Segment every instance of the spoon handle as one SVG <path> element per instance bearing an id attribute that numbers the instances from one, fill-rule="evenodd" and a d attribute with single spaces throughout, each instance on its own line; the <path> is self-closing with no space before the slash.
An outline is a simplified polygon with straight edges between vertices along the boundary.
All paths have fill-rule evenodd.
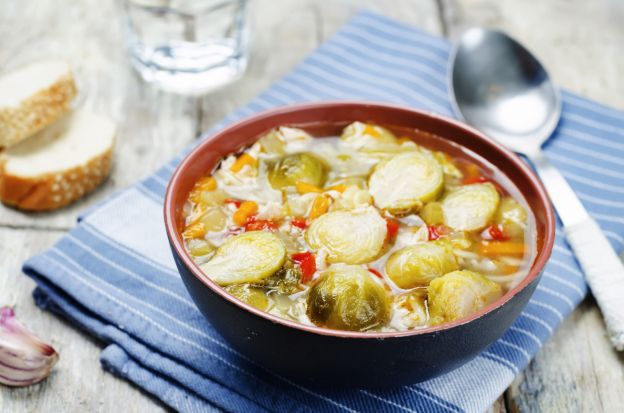
<path id="1" fill-rule="evenodd" d="M 595 220 L 591 218 L 570 186 L 558 170 L 540 153 L 531 157 L 537 172 L 545 186 L 563 224 L 567 240 L 585 274 L 585 277 L 600 308 L 613 346 L 620 351 L 624 350 L 624 262 L 619 258 Z"/>

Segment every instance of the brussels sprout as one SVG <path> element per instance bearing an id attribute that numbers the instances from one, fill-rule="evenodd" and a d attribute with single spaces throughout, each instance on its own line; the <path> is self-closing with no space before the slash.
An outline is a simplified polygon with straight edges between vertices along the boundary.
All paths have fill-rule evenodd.
<path id="1" fill-rule="evenodd" d="M 492 219 L 498 207 L 500 198 L 495 186 L 490 183 L 482 183 L 478 184 L 465 185 L 449 192 L 442 201 L 442 206 L 444 217 L 444 223 L 455 230 L 472 231 L 483 229 Z"/>
<path id="2" fill-rule="evenodd" d="M 295 186 L 297 182 L 300 182 L 322 187 L 325 181 L 327 173 L 327 168 L 324 162 L 314 155 L 309 153 L 299 153 L 288 155 L 269 165 L 268 176 L 269 181 L 274 189 L 281 189 L 285 187 Z"/>
<path id="3" fill-rule="evenodd" d="M 444 223 L 444 217 L 442 207 L 439 202 L 432 202 L 425 204 L 419 214 L 420 216 L 425 223 L 430 226 L 435 225 L 440 225 Z"/>
<path id="4" fill-rule="evenodd" d="M 387 274 L 398 287 L 406 289 L 418 286 L 427 286 L 434 278 L 439 277 L 449 272 L 459 269 L 457 261 L 449 244 L 445 242 L 437 241 L 417 244 L 403 248 L 393 253 L 389 258 L 386 264 L 385 269 Z"/>
<path id="5" fill-rule="evenodd" d="M 502 289 L 500 285 L 473 271 L 463 270 L 451 272 L 430 282 L 428 289 L 428 296 L 429 310 L 432 324 L 438 324 L 453 321 L 471 314 L 477 311 L 502 296 Z"/>
<path id="6" fill-rule="evenodd" d="M 247 284 L 238 284 L 234 285 L 231 285 L 224 288 L 228 293 L 234 296 L 244 302 L 257 308 L 261 310 L 266 310 L 269 304 L 269 301 L 267 297 L 265 292 L 260 288 L 254 287 Z"/>
<path id="7" fill-rule="evenodd" d="M 301 290 L 300 286 L 301 272 L 298 267 L 296 267 L 288 260 L 281 269 L 271 276 L 267 278 L 264 285 L 269 288 L 275 290 L 281 294 L 285 294 L 289 295 Z"/>
<path id="8" fill-rule="evenodd" d="M 260 282 L 273 274 L 281 268 L 286 258 L 286 250 L 282 241 L 272 233 L 263 231 L 253 231 L 237 235 L 226 240 L 217 250 L 214 256 L 207 262 L 199 267 L 207 276 L 222 286 L 251 282 Z"/>
<path id="9" fill-rule="evenodd" d="M 442 168 L 435 159 L 420 152 L 410 152 L 397 155 L 378 164 L 371 175 L 369 181 L 369 190 L 374 199 L 375 205 L 381 209 L 388 209 L 391 213 L 401 215 L 417 211 L 424 203 L 435 199 L 443 189 L 444 178 Z"/>
<path id="10" fill-rule="evenodd" d="M 502 199 L 496 214 L 496 222 L 502 225 L 504 233 L 513 238 L 520 239 L 524 238 L 524 232 L 527 222 L 527 211 L 516 201 L 510 197 L 506 197 Z"/>
<path id="11" fill-rule="evenodd" d="M 369 207 L 364 210 L 354 211 L 336 211 L 327 213 L 314 220 L 306 232 L 306 241 L 313 250 L 317 251 L 322 248 L 327 252 L 327 260 L 331 263 L 341 262 L 349 264 L 359 264 L 371 261 L 378 256 L 384 244 L 387 232 L 386 222 L 373 207 Z"/>
<path id="12" fill-rule="evenodd" d="M 388 296 L 384 288 L 373 279 L 369 271 L 359 266 L 337 264 L 329 267 L 321 276 L 310 290 L 307 299 L 307 316 L 317 325 L 336 329 L 361 331 L 384 325 L 390 318 L 390 305 Z"/>

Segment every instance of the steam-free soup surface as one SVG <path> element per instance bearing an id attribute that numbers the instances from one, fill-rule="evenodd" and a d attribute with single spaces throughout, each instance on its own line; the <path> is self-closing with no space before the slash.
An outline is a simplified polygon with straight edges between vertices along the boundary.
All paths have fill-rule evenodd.
<path id="1" fill-rule="evenodd" d="M 472 314 L 501 296 L 525 276 L 533 256 L 532 221 L 522 200 L 508 183 L 497 182 L 467 158 L 454 158 L 447 152 L 429 149 L 378 125 L 355 122 L 345 128 L 340 137 L 313 138 L 303 130 L 283 126 L 271 131 L 242 152 L 226 156 L 214 171 L 199 180 L 190 193 L 184 210 L 185 228 L 182 234 L 188 251 L 205 275 L 244 302 L 280 317 L 328 328 L 358 331 L 402 331 L 450 322 Z"/>

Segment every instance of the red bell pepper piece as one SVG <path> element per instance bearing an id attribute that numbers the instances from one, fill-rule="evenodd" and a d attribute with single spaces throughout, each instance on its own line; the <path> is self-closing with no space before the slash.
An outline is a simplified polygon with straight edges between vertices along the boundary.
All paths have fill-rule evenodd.
<path id="1" fill-rule="evenodd" d="M 308 223 L 306 219 L 297 217 L 292 219 L 291 224 L 295 227 L 302 229 L 306 229 L 308 227 Z"/>
<path id="2" fill-rule="evenodd" d="M 368 271 L 372 273 L 374 275 L 381 279 L 383 279 L 383 278 L 382 274 L 378 271 L 372 268 L 368 268 Z"/>
<path id="3" fill-rule="evenodd" d="M 314 254 L 310 252 L 302 252 L 300 253 L 296 253 L 291 256 L 292 260 L 300 267 L 302 274 L 301 282 L 306 283 L 310 281 L 316 271 L 316 262 Z"/>
<path id="4" fill-rule="evenodd" d="M 401 224 L 397 221 L 392 219 L 386 218 L 387 231 L 386 240 L 390 241 L 393 240 L 396 236 L 398 232 L 400 225 Z"/>
<path id="5" fill-rule="evenodd" d="M 492 240 L 501 241 L 505 241 L 510 239 L 510 238 L 503 230 L 499 225 L 492 225 L 487 228 L 487 232 L 492 239 Z"/>
<path id="6" fill-rule="evenodd" d="M 247 222 L 245 224 L 245 231 L 255 231 L 266 230 L 275 231 L 278 229 L 278 225 L 275 221 L 271 220 L 258 220 L 255 215 L 254 215 L 247 218 Z"/>

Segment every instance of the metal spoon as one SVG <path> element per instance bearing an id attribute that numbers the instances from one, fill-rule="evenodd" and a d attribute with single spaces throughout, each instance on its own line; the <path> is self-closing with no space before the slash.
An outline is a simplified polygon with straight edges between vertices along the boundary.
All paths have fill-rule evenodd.
<path id="1" fill-rule="evenodd" d="M 560 172 L 546 159 L 541 150 L 541 145 L 549 138 L 559 121 L 561 114 L 561 103 L 559 91 L 553 84 L 544 68 L 534 56 L 520 44 L 502 32 L 478 28 L 473 28 L 465 32 L 458 41 L 452 54 L 450 71 L 451 99 L 456 114 L 481 131 L 517 152 L 525 155 L 530 159 L 547 190 L 562 222 L 567 239 L 585 273 L 586 279 L 602 311 L 612 344 L 618 350 L 624 350 L 624 266 L 596 222 L 592 219 Z"/>

